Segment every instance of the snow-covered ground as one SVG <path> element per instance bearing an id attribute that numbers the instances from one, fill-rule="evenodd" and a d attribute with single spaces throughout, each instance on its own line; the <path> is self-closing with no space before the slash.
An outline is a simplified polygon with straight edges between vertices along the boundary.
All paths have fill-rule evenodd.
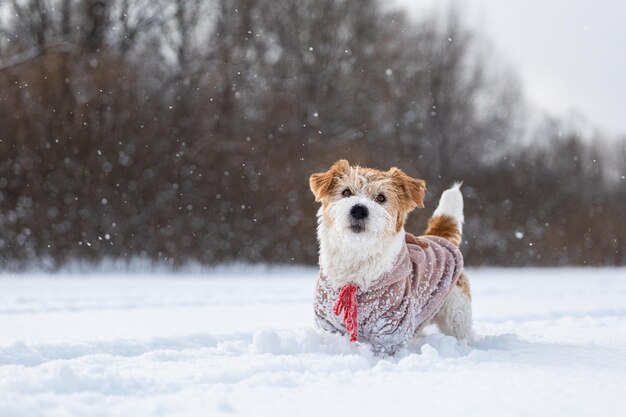
<path id="1" fill-rule="evenodd" d="M 345 338 L 320 331 L 313 326 L 311 304 L 316 271 L 307 269 L 229 271 L 204 275 L 108 276 L 44 275 L 0 276 L 0 417 L 89 416 L 314 416 L 354 415 L 367 416 L 417 415 L 444 416 L 625 416 L 626 408 L 626 269 L 583 269 L 471 270 L 478 342 L 472 347 L 431 331 L 419 344 L 393 358 L 375 358 L 367 347 L 349 343 Z"/>

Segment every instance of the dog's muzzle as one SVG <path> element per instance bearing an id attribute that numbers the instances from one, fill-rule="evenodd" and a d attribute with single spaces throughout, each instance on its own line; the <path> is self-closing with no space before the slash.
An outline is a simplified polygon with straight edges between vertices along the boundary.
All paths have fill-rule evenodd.
<path id="1" fill-rule="evenodd" d="M 356 204 L 351 208 L 350 213 L 350 217 L 351 219 L 349 228 L 352 232 L 357 233 L 362 233 L 365 229 L 365 222 L 368 216 L 369 212 L 368 208 L 361 204 Z"/>

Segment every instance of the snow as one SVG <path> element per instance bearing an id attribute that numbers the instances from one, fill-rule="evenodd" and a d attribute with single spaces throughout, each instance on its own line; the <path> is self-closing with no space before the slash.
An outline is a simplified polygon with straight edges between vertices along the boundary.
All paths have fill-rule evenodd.
<path id="1" fill-rule="evenodd" d="M 398 414 L 413 415 L 425 411 L 434 416 L 624 416 L 626 402 L 626 269 L 475 269 L 469 271 L 474 295 L 475 322 L 479 340 L 472 347 L 429 329 L 429 335 L 394 358 L 376 358 L 365 345 L 351 344 L 344 338 L 314 328 L 311 308 L 316 270 L 310 269 L 260 269 L 183 275 L 145 274 L 88 274 L 0 276 L 0 417 L 32 416 L 311 416 L 340 415 L 381 416 Z"/>

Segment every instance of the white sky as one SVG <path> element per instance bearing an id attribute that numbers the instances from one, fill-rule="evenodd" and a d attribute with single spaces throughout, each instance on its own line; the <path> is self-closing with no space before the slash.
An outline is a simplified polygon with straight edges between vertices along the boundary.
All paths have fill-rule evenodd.
<path id="1" fill-rule="evenodd" d="M 512 66 L 522 78 L 526 95 L 532 104 L 555 115 L 567 115 L 572 111 L 580 113 L 591 123 L 603 131 L 612 135 L 626 133 L 626 0 L 466 0 L 453 2 L 463 8 L 472 27 L 477 27 L 495 44 L 499 57 Z M 417 15 L 434 7 L 445 9 L 451 0 L 396 0 Z"/>

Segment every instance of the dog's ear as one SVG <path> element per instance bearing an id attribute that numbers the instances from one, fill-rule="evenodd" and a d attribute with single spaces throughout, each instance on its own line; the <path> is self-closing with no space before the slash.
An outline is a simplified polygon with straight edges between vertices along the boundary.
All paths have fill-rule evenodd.
<path id="1" fill-rule="evenodd" d="M 343 173 L 347 173 L 350 167 L 349 162 L 343 159 L 334 163 L 328 171 L 311 175 L 310 180 L 310 187 L 315 197 L 315 202 L 321 202 L 324 196 L 331 192 L 336 183 L 337 178 Z"/>
<path id="2" fill-rule="evenodd" d="M 392 180 L 395 187 L 397 188 L 400 198 L 404 204 L 407 211 L 413 210 L 415 207 L 424 208 L 424 200 L 426 188 L 426 183 L 424 180 L 412 178 L 396 167 L 392 167 L 388 173 Z"/>

